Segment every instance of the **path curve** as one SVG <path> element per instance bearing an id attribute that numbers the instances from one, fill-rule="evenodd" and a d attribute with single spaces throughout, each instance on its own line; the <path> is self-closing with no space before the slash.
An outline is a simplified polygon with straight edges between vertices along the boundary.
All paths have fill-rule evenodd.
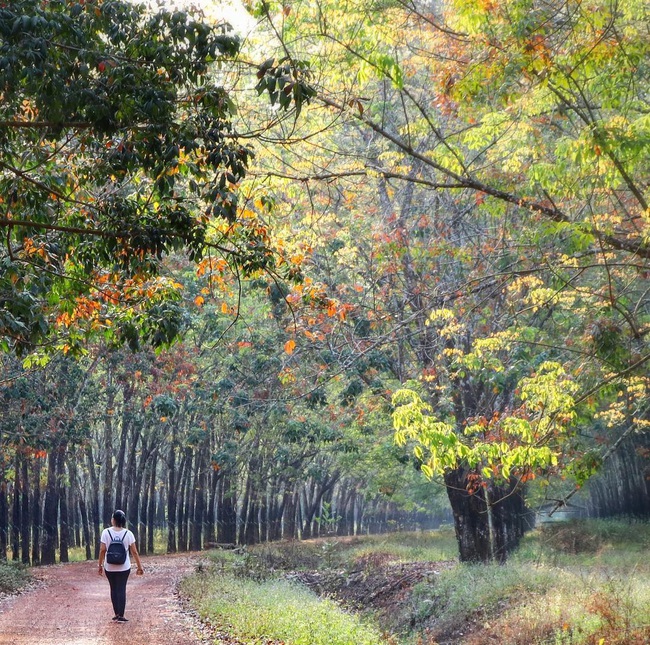
<path id="1" fill-rule="evenodd" d="M 96 562 L 71 563 L 40 568 L 33 570 L 42 583 L 27 593 L 3 601 L 0 605 L 0 645 L 124 645 L 197 645 L 205 641 L 200 638 L 200 629 L 191 616 L 181 611 L 175 591 L 179 579 L 193 570 L 193 557 L 183 556 L 142 557 L 145 576 L 136 576 L 134 569 L 128 583 L 126 615 L 130 622 L 120 624 L 110 620 L 113 614 L 106 577 L 97 576 Z"/>

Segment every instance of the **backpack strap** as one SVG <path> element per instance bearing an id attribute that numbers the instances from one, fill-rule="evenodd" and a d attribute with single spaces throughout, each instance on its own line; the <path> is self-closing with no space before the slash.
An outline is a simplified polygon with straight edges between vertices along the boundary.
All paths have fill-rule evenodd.
<path id="1" fill-rule="evenodd" d="M 112 541 L 118 542 L 122 542 L 123 544 L 123 541 L 126 535 L 126 531 L 122 536 L 123 537 L 119 538 L 111 533 L 110 529 L 107 529 L 107 530 Z"/>

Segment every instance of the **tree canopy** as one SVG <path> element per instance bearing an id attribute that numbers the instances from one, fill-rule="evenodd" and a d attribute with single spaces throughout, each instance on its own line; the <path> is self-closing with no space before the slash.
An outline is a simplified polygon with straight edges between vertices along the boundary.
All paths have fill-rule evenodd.
<path id="1" fill-rule="evenodd" d="M 141 338 L 159 346 L 173 339 L 183 327 L 182 311 L 175 303 L 181 285 L 161 271 L 161 260 L 171 252 L 182 252 L 193 262 L 205 261 L 210 270 L 220 261 L 245 274 L 276 268 L 265 225 L 240 213 L 237 190 L 253 152 L 231 127 L 236 107 L 215 73 L 216 65 L 233 65 L 240 44 L 227 25 L 208 25 L 185 11 L 149 13 L 145 7 L 117 1 L 82 2 L 21 0 L 0 7 L 0 218 L 4 241 L 0 255 L 0 333 L 4 347 L 23 351 L 48 340 L 66 351 L 80 347 L 88 333 L 101 331 L 114 343 L 127 342 L 135 348 Z"/>

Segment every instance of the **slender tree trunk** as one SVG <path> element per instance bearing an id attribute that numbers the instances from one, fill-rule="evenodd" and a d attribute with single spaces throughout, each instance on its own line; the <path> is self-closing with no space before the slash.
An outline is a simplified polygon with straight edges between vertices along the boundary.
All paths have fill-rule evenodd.
<path id="1" fill-rule="evenodd" d="M 249 509 L 251 494 L 251 483 L 250 472 L 247 472 L 246 482 L 244 490 L 244 495 L 239 513 L 239 518 L 237 534 L 237 544 L 246 544 L 246 527 L 249 514 Z"/>
<path id="2" fill-rule="evenodd" d="M 139 520 L 138 541 L 138 549 L 143 554 L 147 554 L 147 515 L 149 500 L 149 485 L 151 469 L 151 458 L 143 474 L 143 479 L 142 492 L 140 502 Z"/>
<path id="3" fill-rule="evenodd" d="M 41 538 L 41 486 L 40 482 L 42 463 L 40 457 L 36 457 L 33 461 L 33 476 L 34 483 L 32 489 L 32 510 L 31 515 L 32 533 L 31 558 L 33 567 L 40 564 Z"/>
<path id="4" fill-rule="evenodd" d="M 197 448 L 197 453 L 195 459 L 194 488 L 194 498 L 193 519 L 190 540 L 190 548 L 194 551 L 198 551 L 202 549 L 202 544 L 204 525 L 206 500 L 207 466 L 207 450 L 210 447 L 204 444 Z"/>
<path id="5" fill-rule="evenodd" d="M 218 486 L 221 478 L 220 475 L 221 471 L 213 468 L 210 473 L 210 482 L 209 491 L 206 514 L 205 535 L 204 545 L 209 545 L 217 542 L 216 518 L 218 499 Z"/>
<path id="6" fill-rule="evenodd" d="M 284 513 L 283 526 L 283 537 L 290 540 L 297 539 L 298 536 L 297 531 L 298 526 L 297 517 L 298 505 L 299 497 L 298 484 L 295 484 L 293 491 L 287 491 L 288 496 L 286 502 L 286 508 Z"/>
<path id="7" fill-rule="evenodd" d="M 29 565 L 30 563 L 30 501 L 28 462 L 27 458 L 23 457 L 21 461 L 22 477 L 21 522 L 21 543 L 22 563 Z"/>
<path id="8" fill-rule="evenodd" d="M 7 493 L 7 483 L 4 477 L 4 472 L 0 471 L 0 561 L 6 561 L 7 557 L 8 541 L 8 523 L 9 519 Z"/>
<path id="9" fill-rule="evenodd" d="M 88 445 L 86 448 L 86 456 L 90 481 L 90 494 L 91 498 L 90 507 L 90 513 L 92 529 L 92 536 L 94 547 L 94 557 L 97 558 L 99 554 L 100 542 L 100 518 L 99 489 L 99 481 L 97 475 L 94 456 L 93 455 L 92 446 Z"/>
<path id="10" fill-rule="evenodd" d="M 176 466 L 176 434 L 174 429 L 173 438 L 169 450 L 167 461 L 168 470 L 167 475 L 167 553 L 175 553 L 177 550 L 177 538 L 176 534 L 177 524 L 177 493 Z"/>
<path id="11" fill-rule="evenodd" d="M 230 476 L 222 476 L 219 488 L 220 499 L 217 518 L 217 539 L 219 543 L 228 544 L 232 544 L 236 543 L 237 537 L 237 515 L 236 511 L 237 505 L 235 492 L 231 488 L 231 480 Z"/>
<path id="12" fill-rule="evenodd" d="M 137 541 L 140 529 L 139 520 L 140 498 L 146 466 L 150 453 L 150 446 L 142 438 L 140 432 L 133 438 L 139 440 L 132 443 L 126 471 L 126 476 L 128 479 L 128 492 L 125 490 L 126 500 L 126 506 L 125 511 L 128 523 Z M 139 442 L 141 446 L 139 458 L 137 448 Z"/>
<path id="13" fill-rule="evenodd" d="M 86 560 L 92 560 L 91 543 L 91 535 L 87 508 L 83 492 L 80 487 L 78 480 L 76 482 L 78 495 L 79 511 L 80 511 L 83 539 L 83 543 L 85 547 L 85 556 Z"/>
<path id="14" fill-rule="evenodd" d="M 125 481 L 124 472 L 127 447 L 129 437 L 132 418 L 130 410 L 130 404 L 134 391 L 134 384 L 127 384 L 122 390 L 122 396 L 121 433 L 116 466 L 115 501 L 116 508 L 123 509 L 128 498 L 128 492 L 124 494 L 124 485 Z"/>
<path id="15" fill-rule="evenodd" d="M 158 452 L 156 451 L 154 464 L 151 470 L 149 485 L 149 502 L 147 510 L 147 534 L 148 538 L 147 543 L 147 553 L 154 553 L 154 535 L 156 511 L 156 483 L 157 479 L 156 475 L 157 471 Z"/>
<path id="16" fill-rule="evenodd" d="M 48 467 L 43 516 L 43 539 L 42 552 L 40 560 L 41 564 L 54 564 L 56 557 L 57 529 L 58 511 L 58 486 L 57 475 L 58 449 L 53 447 L 48 456 Z"/>
<path id="17" fill-rule="evenodd" d="M 103 510 L 103 521 L 105 526 L 110 526 L 112 515 L 114 510 L 114 493 L 113 450 L 113 417 L 115 409 L 115 390 L 113 383 L 112 369 L 109 364 L 107 371 L 108 371 L 106 393 L 107 391 L 106 411 L 104 421 L 104 437 L 103 446 L 104 450 L 103 469 L 104 474 L 102 502 Z"/>
<path id="18" fill-rule="evenodd" d="M 20 558 L 20 537 L 21 515 L 21 484 L 20 480 L 21 468 L 19 454 L 17 450 L 15 457 L 14 466 L 14 482 L 12 504 L 11 547 L 12 545 L 12 560 L 17 562 Z"/>
<path id="19" fill-rule="evenodd" d="M 59 537 L 59 542 L 60 562 L 69 562 L 70 532 L 69 512 L 65 480 L 65 449 L 61 448 L 58 454 L 57 463 L 57 478 L 59 509 L 59 520 L 60 524 Z"/>
<path id="20" fill-rule="evenodd" d="M 181 473 L 181 480 L 178 503 L 178 520 L 179 528 L 178 547 L 179 551 L 186 552 L 188 549 L 188 535 L 191 495 L 190 484 L 192 467 L 192 448 L 186 448 L 182 464 Z"/>

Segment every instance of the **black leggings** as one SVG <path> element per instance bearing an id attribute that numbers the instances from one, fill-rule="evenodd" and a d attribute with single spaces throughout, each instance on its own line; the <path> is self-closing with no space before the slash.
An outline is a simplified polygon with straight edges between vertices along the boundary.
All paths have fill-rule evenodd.
<path id="1" fill-rule="evenodd" d="M 128 578 L 130 573 L 130 569 L 125 571 L 105 571 L 106 576 L 110 585 L 111 599 L 114 611 L 116 616 L 124 616 L 126 601 L 126 587 Z"/>

